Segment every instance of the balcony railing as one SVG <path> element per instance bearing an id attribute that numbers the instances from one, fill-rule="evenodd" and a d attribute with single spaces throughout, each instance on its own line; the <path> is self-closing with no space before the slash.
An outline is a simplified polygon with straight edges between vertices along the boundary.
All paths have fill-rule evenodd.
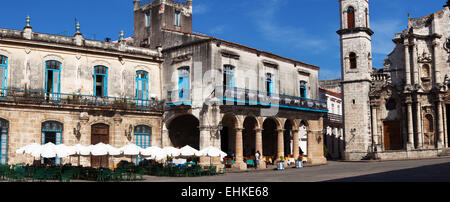
<path id="1" fill-rule="evenodd" d="M 328 112 L 327 107 L 327 102 L 318 100 L 310 99 L 289 95 L 278 94 L 261 91 L 239 88 L 235 87 L 223 86 L 215 86 L 215 97 L 221 99 L 226 104 L 233 104 L 243 105 L 267 107 L 278 107 L 287 109 L 291 109 L 305 111 L 324 112 L 324 113 Z"/>
<path id="2" fill-rule="evenodd" d="M 343 120 L 342 115 L 335 114 L 329 113 L 326 116 L 325 114 L 324 120 L 329 121 L 327 122 L 339 123 L 343 123 Z"/>
<path id="3" fill-rule="evenodd" d="M 167 94 L 167 105 L 169 106 L 188 105 L 192 105 L 191 95 L 191 91 L 190 90 L 182 89 L 177 89 L 175 90 L 169 90 Z"/>
<path id="4" fill-rule="evenodd" d="M 162 101 L 154 100 L 148 100 L 129 98 L 107 97 L 98 97 L 90 95 L 73 94 L 59 93 L 50 93 L 43 91 L 26 90 L 14 89 L 0 89 L 0 102 L 11 102 L 31 104 L 38 104 L 61 105 L 74 105 L 92 107 L 104 107 L 117 109 L 132 110 L 162 111 L 164 106 Z"/>

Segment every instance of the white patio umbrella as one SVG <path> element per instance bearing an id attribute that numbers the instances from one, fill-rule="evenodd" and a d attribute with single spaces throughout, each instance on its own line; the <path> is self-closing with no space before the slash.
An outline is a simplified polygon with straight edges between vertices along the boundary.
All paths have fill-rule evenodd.
<path id="1" fill-rule="evenodd" d="M 135 144 L 129 144 L 119 149 L 123 155 L 128 156 L 130 156 L 131 162 L 132 162 L 133 157 L 139 156 L 141 153 L 141 152 L 143 149 Z"/>
<path id="2" fill-rule="evenodd" d="M 146 159 L 154 159 L 158 161 L 159 161 L 167 157 L 167 155 L 164 150 L 158 147 L 150 147 L 145 149 L 141 152 L 141 153 L 146 156 L 148 156 L 149 153 L 150 155 L 150 157 Z"/>
<path id="3" fill-rule="evenodd" d="M 61 145 L 56 145 L 55 149 L 56 153 L 56 154 L 58 157 L 65 158 L 69 156 L 74 155 L 76 152 L 74 148 L 67 146 L 63 144 L 59 144 Z"/>
<path id="4" fill-rule="evenodd" d="M 198 156 L 197 157 L 201 156 L 200 151 L 197 150 L 188 145 L 180 149 L 180 155 L 178 156 L 188 157 Z"/>
<path id="5" fill-rule="evenodd" d="M 227 156 L 227 154 L 219 149 L 215 147 L 211 147 L 211 146 L 200 151 L 200 155 L 202 156 L 209 157 L 221 157 L 221 161 L 223 161 L 223 158 Z M 210 158 L 210 162 L 211 162 L 211 158 Z"/>
<path id="6" fill-rule="evenodd" d="M 56 150 L 56 146 L 55 144 L 50 142 L 51 143 L 48 143 L 42 146 L 41 157 L 46 158 L 55 158 L 57 155 Z"/>
<path id="7" fill-rule="evenodd" d="M 223 158 L 227 156 L 227 154 L 219 149 L 215 147 L 208 147 L 206 148 L 201 150 L 200 153 L 201 156 L 215 157 L 219 157 Z"/>
<path id="8" fill-rule="evenodd" d="M 91 154 L 90 147 L 81 145 L 82 144 L 78 144 L 74 146 L 73 146 L 76 152 L 74 155 L 78 157 L 78 167 L 80 164 L 80 156 L 90 156 Z"/>
<path id="9" fill-rule="evenodd" d="M 16 154 L 29 154 L 30 152 L 30 150 L 40 147 L 42 145 L 35 143 L 31 143 L 33 144 L 29 144 L 16 150 Z"/>
<path id="10" fill-rule="evenodd" d="M 104 156 L 108 155 L 108 152 L 109 148 L 105 145 L 107 144 L 101 143 L 97 143 L 99 144 L 88 146 L 90 147 L 91 155 L 94 156 Z"/>
<path id="11" fill-rule="evenodd" d="M 163 148 L 164 152 L 168 155 L 166 156 L 173 157 L 178 157 L 180 154 L 180 149 L 179 149 L 169 146 L 170 147 L 165 147 Z"/>

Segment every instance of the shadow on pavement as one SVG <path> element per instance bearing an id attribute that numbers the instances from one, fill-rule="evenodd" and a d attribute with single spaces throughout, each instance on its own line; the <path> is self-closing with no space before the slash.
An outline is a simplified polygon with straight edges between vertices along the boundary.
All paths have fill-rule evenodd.
<path id="1" fill-rule="evenodd" d="M 391 171 L 373 174 L 337 179 L 324 182 L 450 182 L 450 163 L 444 163 L 442 164 L 438 164 L 425 166 L 414 168 Z"/>

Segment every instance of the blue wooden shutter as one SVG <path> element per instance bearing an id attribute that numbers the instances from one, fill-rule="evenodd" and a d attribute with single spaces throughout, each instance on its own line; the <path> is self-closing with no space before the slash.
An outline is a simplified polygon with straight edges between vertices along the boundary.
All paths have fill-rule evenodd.
<path id="1" fill-rule="evenodd" d="M 56 141 L 55 145 L 63 144 L 62 143 L 62 135 L 61 131 L 59 132 L 57 132 L 56 135 Z M 62 158 L 56 158 L 55 161 L 55 165 L 60 165 L 62 160 Z"/>
<path id="2" fill-rule="evenodd" d="M 7 164 L 8 141 L 8 127 L 3 127 L 0 119 L 0 164 L 4 164 L 3 165 Z M 3 124 L 6 125 L 6 123 Z"/>
<path id="3" fill-rule="evenodd" d="M 183 101 L 189 100 L 190 94 L 190 72 L 188 67 L 184 67 L 184 68 L 179 69 L 179 98 L 182 102 Z"/>
<path id="4" fill-rule="evenodd" d="M 7 74 L 8 71 L 7 70 L 8 58 L 4 56 L 0 56 L 1 60 L 0 65 L 0 88 L 1 88 L 0 92 L 0 96 L 6 96 L 7 94 Z"/>

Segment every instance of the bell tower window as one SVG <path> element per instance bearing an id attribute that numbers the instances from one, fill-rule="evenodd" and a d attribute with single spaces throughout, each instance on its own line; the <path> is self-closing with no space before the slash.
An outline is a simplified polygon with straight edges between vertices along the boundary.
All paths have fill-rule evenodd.
<path id="1" fill-rule="evenodd" d="M 357 67 L 357 59 L 356 54 L 352 52 L 353 53 L 350 53 L 349 57 L 350 65 L 350 69 L 356 69 Z"/>
<path id="2" fill-rule="evenodd" d="M 348 29 L 356 28 L 355 27 L 355 11 L 354 7 L 350 6 L 347 11 L 347 19 Z"/>

